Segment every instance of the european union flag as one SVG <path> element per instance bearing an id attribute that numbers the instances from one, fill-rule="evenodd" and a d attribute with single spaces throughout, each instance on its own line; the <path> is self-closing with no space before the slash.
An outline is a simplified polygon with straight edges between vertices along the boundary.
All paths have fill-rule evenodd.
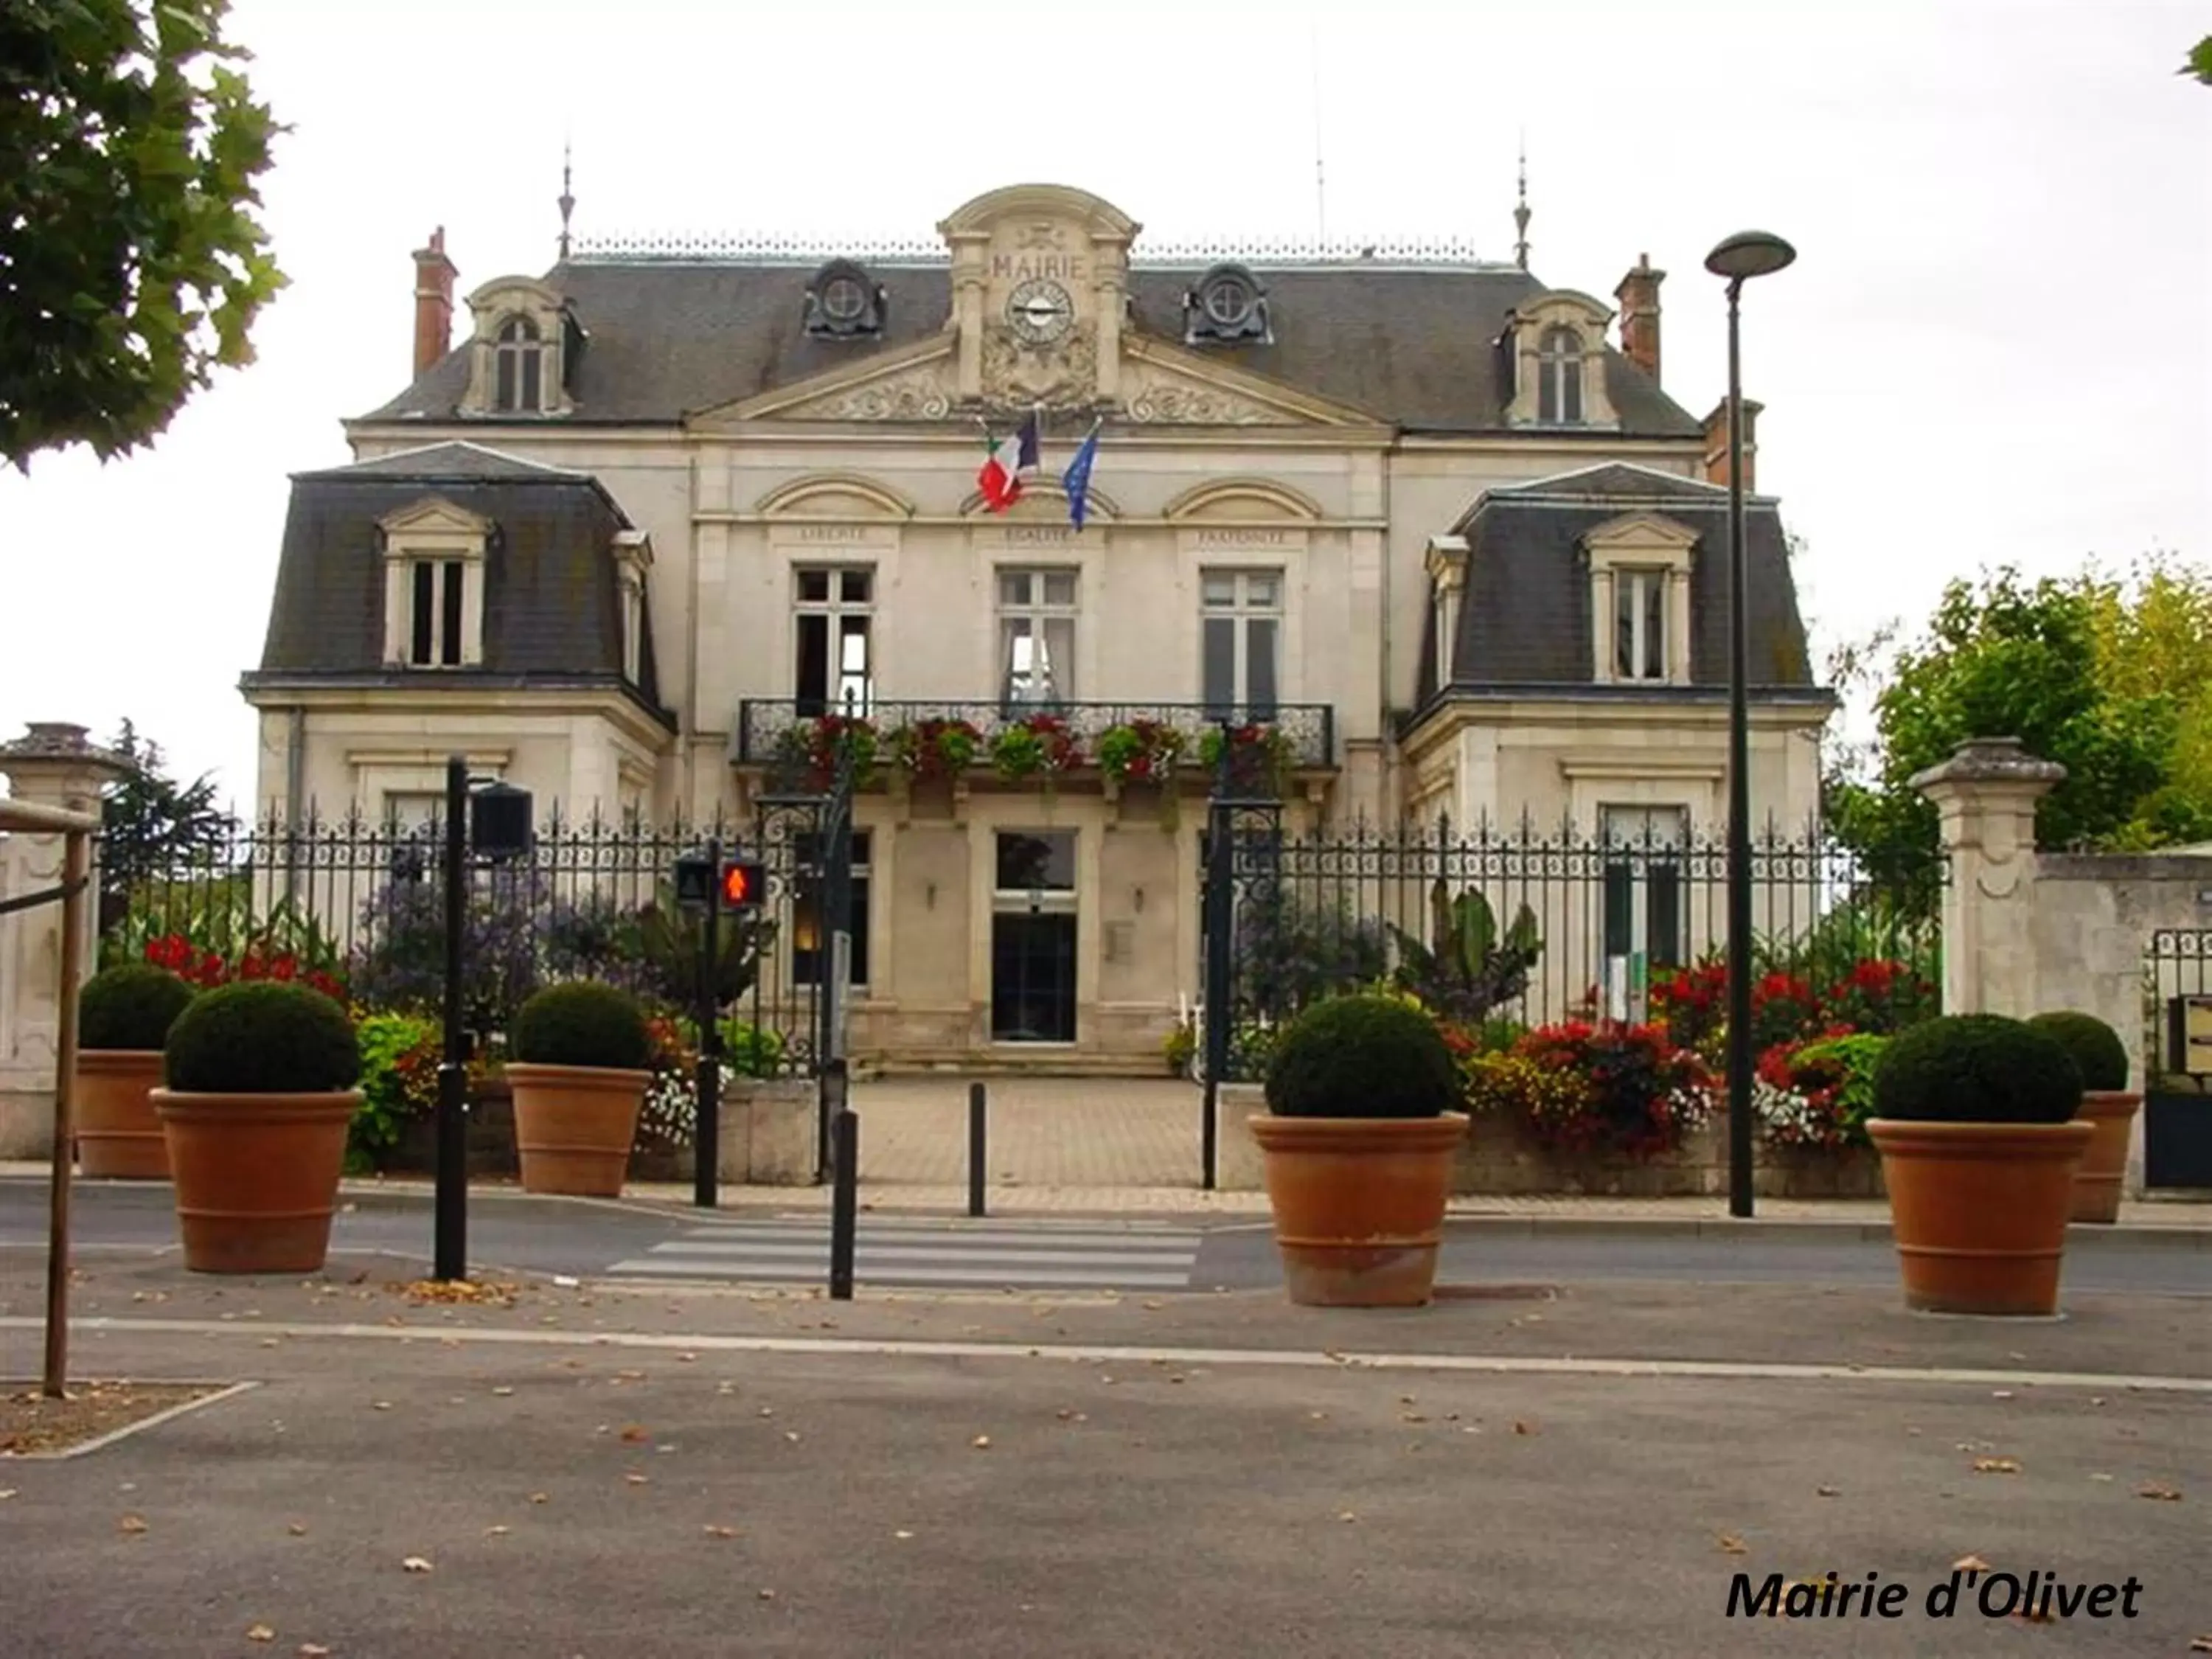
<path id="1" fill-rule="evenodd" d="M 1079 532 L 1084 526 L 1087 513 L 1087 498 L 1092 469 L 1095 462 L 1103 421 L 1096 422 L 1062 476 L 1062 483 L 1066 493 L 1072 525 Z"/>

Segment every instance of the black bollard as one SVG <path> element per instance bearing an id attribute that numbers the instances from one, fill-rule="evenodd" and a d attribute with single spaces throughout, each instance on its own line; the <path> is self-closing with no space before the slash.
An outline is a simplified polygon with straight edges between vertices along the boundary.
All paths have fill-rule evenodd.
<path id="1" fill-rule="evenodd" d="M 969 1092 L 968 1129 L 969 1192 L 968 1213 L 972 1218 L 982 1218 L 986 1212 L 986 1185 L 988 1146 L 987 1127 L 987 1090 L 983 1082 L 971 1083 Z"/>
<path id="2" fill-rule="evenodd" d="M 832 1225 L 830 1295 L 834 1301 L 853 1299 L 857 1216 L 858 1115 L 847 1106 L 838 1110 L 831 1119 L 834 1154 Z"/>

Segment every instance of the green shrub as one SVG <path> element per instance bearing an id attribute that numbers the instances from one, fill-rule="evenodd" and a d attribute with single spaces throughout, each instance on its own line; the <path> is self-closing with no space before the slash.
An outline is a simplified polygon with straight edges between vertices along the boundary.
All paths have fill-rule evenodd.
<path id="1" fill-rule="evenodd" d="M 635 1070 L 647 1069 L 652 1053 L 647 1022 L 637 1000 L 616 987 L 592 981 L 574 981 L 549 987 L 531 996 L 518 1012 L 509 1035 L 511 1059 L 525 1063 Z"/>
<path id="2" fill-rule="evenodd" d="M 165 1046 L 167 1085 L 178 1091 L 234 1094 L 297 1093 L 346 1091 L 354 1088 L 362 1069 L 358 1038 L 346 1012 L 330 998 L 296 981 L 239 981 L 210 989 L 195 997 L 170 1029 Z"/>
<path id="3" fill-rule="evenodd" d="M 2085 1090 L 2117 1092 L 2127 1088 L 2130 1064 L 2124 1044 L 2114 1029 L 2094 1015 L 2069 1011 L 2041 1013 L 2026 1022 L 2032 1027 L 2052 1037 L 2066 1048 L 2081 1073 Z"/>
<path id="4" fill-rule="evenodd" d="M 1873 1117 L 1917 1121 L 2035 1124 L 2064 1122 L 2074 1116 L 2084 1091 L 2080 1070 L 2066 1049 L 2053 1037 L 2018 1020 L 1993 1014 L 1939 1017 L 1911 1027 L 1891 1040 L 1875 1068 Z"/>
<path id="5" fill-rule="evenodd" d="M 1355 995 L 1326 1000 L 1309 1008 L 1283 1029 L 1268 1065 L 1264 1091 L 1271 1111 L 1286 1116 L 1389 1118 L 1431 1118 L 1460 1105 L 1463 1091 L 1456 1066 L 1433 1021 L 1425 1013 L 1392 997 Z"/>
<path id="6" fill-rule="evenodd" d="M 161 1049 L 172 1024 L 194 997 L 195 988 L 164 969 L 142 963 L 120 964 L 96 974 L 83 986 L 79 1002 L 79 1047 L 93 1050 L 149 1051 Z"/>

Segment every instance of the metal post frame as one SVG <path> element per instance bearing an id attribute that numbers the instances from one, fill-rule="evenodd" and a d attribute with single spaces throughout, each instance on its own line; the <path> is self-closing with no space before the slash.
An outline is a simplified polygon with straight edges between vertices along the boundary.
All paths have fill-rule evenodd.
<path id="1" fill-rule="evenodd" d="M 1727 886 L 1729 1164 L 1730 1215 L 1747 1218 L 1754 1213 L 1753 1172 L 1752 864 L 1748 768 L 1747 563 L 1742 459 L 1742 415 L 1739 329 L 1741 276 L 1728 284 L 1729 696 Z"/>
<path id="2" fill-rule="evenodd" d="M 50 1199 L 50 1227 L 42 1394 L 48 1399 L 65 1398 L 68 1342 L 68 1294 L 70 1268 L 70 1207 L 75 1142 L 76 1069 L 78 1042 L 78 994 L 82 979 L 86 891 L 91 853 L 87 833 L 78 830 L 65 835 L 61 923 L 59 1021 L 57 1046 L 54 1126 Z"/>
<path id="3" fill-rule="evenodd" d="M 434 1278 L 446 1282 L 466 1278 L 466 1076 L 469 1037 L 464 1028 L 464 943 L 468 878 L 466 837 L 468 776 L 465 757 L 454 754 L 447 760 L 444 831 L 444 1053 L 438 1079 L 434 1241 Z"/>
<path id="4" fill-rule="evenodd" d="M 702 922 L 702 948 L 700 958 L 696 1011 L 700 1042 L 695 1089 L 694 1206 L 714 1210 L 719 1205 L 719 1102 L 722 1054 L 717 981 L 720 965 L 720 932 L 722 846 L 718 836 L 708 841 L 708 867 L 711 872 Z"/>

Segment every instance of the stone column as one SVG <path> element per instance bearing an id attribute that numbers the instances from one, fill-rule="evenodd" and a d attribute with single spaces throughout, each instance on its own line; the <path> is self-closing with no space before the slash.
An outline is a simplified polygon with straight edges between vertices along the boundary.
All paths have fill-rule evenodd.
<path id="1" fill-rule="evenodd" d="M 1912 777 L 1910 783 L 1939 807 L 1942 842 L 1952 868 L 1941 907 L 1944 1010 L 1948 1013 L 1990 1012 L 2026 1018 L 2037 1011 L 2033 919 L 2037 874 L 2033 819 L 2038 801 L 2067 775 L 2064 767 L 2027 754 L 2018 738 L 1984 738 L 1960 744 L 1951 758 Z"/>
<path id="2" fill-rule="evenodd" d="M 58 902 L 0 915 L 0 1158 L 45 1157 L 50 1147 L 60 1012 L 56 987 L 61 957 L 61 908 Z M 32 723 L 24 737 L 0 745 L 0 772 L 9 778 L 10 798 L 16 802 L 98 814 L 102 787 L 131 769 L 124 757 L 88 743 L 85 726 L 63 723 Z M 13 832 L 0 837 L 0 898 L 54 888 L 64 878 L 64 837 Z M 86 905 L 87 936 L 82 958 L 88 976 L 96 963 L 97 901 Z"/>

